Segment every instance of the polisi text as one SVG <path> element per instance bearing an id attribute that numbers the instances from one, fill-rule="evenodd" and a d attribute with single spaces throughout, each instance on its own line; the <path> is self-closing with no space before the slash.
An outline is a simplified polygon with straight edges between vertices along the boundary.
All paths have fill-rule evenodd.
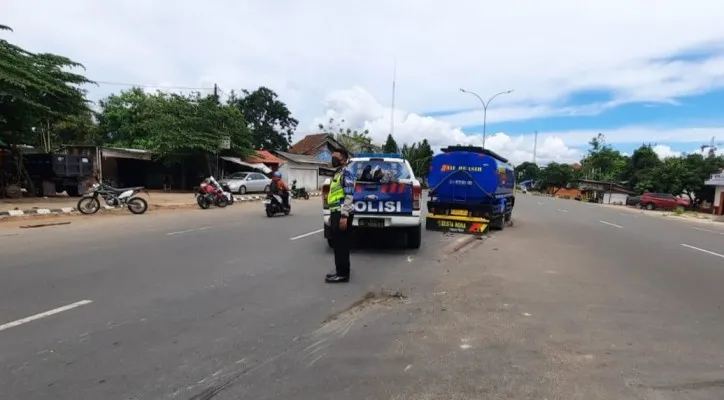
<path id="1" fill-rule="evenodd" d="M 400 201 L 358 201 L 354 203 L 355 208 L 355 212 L 362 213 L 367 212 L 371 213 L 378 212 L 402 212 L 402 206 Z"/>

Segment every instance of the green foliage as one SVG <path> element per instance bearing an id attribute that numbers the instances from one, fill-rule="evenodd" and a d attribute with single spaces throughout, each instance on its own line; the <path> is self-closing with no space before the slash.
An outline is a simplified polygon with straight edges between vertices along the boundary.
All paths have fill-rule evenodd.
<path id="1" fill-rule="evenodd" d="M 271 89 L 262 86 L 254 91 L 242 90 L 242 96 L 238 97 L 233 91 L 228 102 L 238 109 L 248 123 L 252 134 L 252 145 L 254 149 L 278 150 L 283 151 L 287 150 L 291 143 L 293 134 L 299 121 L 292 117 L 290 111 L 285 104 L 279 100 L 277 94 Z"/>
<path id="2" fill-rule="evenodd" d="M 544 168 L 540 170 L 538 186 L 543 190 L 550 191 L 554 194 L 563 188 L 567 187 L 575 177 L 574 171 L 571 165 L 560 163 L 551 162 Z"/>
<path id="3" fill-rule="evenodd" d="M 407 144 L 403 145 L 401 152 L 402 157 L 406 159 L 410 164 L 416 177 L 421 178 L 425 178 L 429 173 L 430 166 L 434 153 L 431 148 L 427 139 L 423 139 L 422 141 L 408 146 Z"/>
<path id="4" fill-rule="evenodd" d="M 603 181 L 619 181 L 623 177 L 629 162 L 628 158 L 605 143 L 605 137 L 600 133 L 588 143 L 591 147 L 586 157 L 581 160 L 582 169 L 580 174 L 587 179 Z"/>
<path id="5" fill-rule="evenodd" d="M 389 134 L 384 145 L 383 146 L 383 152 L 388 153 L 398 153 L 400 149 L 399 148 L 394 138 L 391 134 Z"/>
<path id="6" fill-rule="evenodd" d="M 336 141 L 338 142 L 348 150 L 353 153 L 364 152 L 373 152 L 379 149 L 379 147 L 373 144 L 368 130 L 359 131 L 344 127 L 345 123 L 345 120 L 336 121 L 332 118 L 330 118 L 326 126 L 323 123 L 318 125 L 320 132 L 334 135 Z"/>
<path id="7" fill-rule="evenodd" d="M 539 178 L 540 170 L 537 164 L 532 163 L 527 161 L 522 163 L 515 167 L 516 180 L 520 182 L 530 180 L 535 180 Z"/>
<path id="8" fill-rule="evenodd" d="M 703 184 L 711 175 L 724 169 L 724 157 L 711 155 L 705 156 L 698 154 L 686 154 L 679 157 L 670 157 L 663 160 L 655 153 L 651 144 L 644 144 L 633 152 L 630 157 L 626 157 L 605 144 L 605 137 L 601 133 L 589 142 L 591 147 L 588 154 L 582 161 L 582 169 L 581 178 L 618 182 L 638 193 L 649 192 L 669 193 L 677 196 L 682 195 L 687 195 L 691 201 L 707 198 L 711 201 L 713 197 L 713 188 Z"/>
<path id="9" fill-rule="evenodd" d="M 242 114 L 235 104 L 218 105 L 215 96 L 202 96 L 199 92 L 187 96 L 160 92 L 148 94 L 139 88 L 135 88 L 110 97 L 100 102 L 99 126 L 104 135 L 100 140 L 104 143 L 112 146 L 150 150 L 158 157 L 168 161 L 182 155 L 217 153 L 222 139 L 229 137 L 231 142 L 230 152 L 241 156 L 249 154 L 252 149 L 252 137 Z"/>
<path id="10" fill-rule="evenodd" d="M 48 127 L 72 116 L 83 115 L 89 111 L 84 91 L 78 86 L 92 82 L 84 76 L 70 71 L 77 68 L 84 68 L 81 64 L 62 56 L 46 53 L 32 53 L 17 46 L 4 39 L 0 39 L 0 134 L 7 144 L 22 144 L 39 145 L 45 143 L 40 134 L 42 130 L 37 128 Z M 12 31 L 9 27 L 0 25 L 0 30 Z"/>

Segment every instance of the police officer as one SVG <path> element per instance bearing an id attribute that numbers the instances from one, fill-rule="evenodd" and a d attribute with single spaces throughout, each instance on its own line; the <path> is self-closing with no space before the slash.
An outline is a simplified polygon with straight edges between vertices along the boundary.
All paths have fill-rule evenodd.
<path id="1" fill-rule="evenodd" d="M 327 200 L 331 214 L 330 219 L 330 224 L 335 261 L 335 271 L 326 275 L 325 282 L 330 283 L 341 283 L 349 281 L 350 273 L 350 254 L 351 240 L 350 229 L 354 207 L 353 201 L 355 181 L 353 173 L 346 168 L 347 160 L 347 154 L 342 152 L 334 152 L 332 156 L 332 166 L 337 170 L 331 182 Z"/>

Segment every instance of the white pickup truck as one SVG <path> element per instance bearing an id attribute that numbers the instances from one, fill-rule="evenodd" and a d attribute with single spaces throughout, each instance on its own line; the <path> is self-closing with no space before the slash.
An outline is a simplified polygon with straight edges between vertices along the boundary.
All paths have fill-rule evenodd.
<path id="1" fill-rule="evenodd" d="M 351 226 L 352 230 L 359 233 L 366 232 L 374 234 L 376 230 L 395 230 L 406 237 L 407 248 L 420 248 L 422 231 L 421 218 L 422 186 L 416 178 L 408 161 L 400 157 L 376 156 L 362 156 L 350 158 L 347 168 L 355 175 L 354 215 Z M 330 210 L 326 200 L 331 179 L 327 179 L 324 183 L 322 192 L 323 202 L 323 211 L 324 235 L 332 247 L 330 224 Z M 376 171 L 378 176 L 373 176 Z"/>

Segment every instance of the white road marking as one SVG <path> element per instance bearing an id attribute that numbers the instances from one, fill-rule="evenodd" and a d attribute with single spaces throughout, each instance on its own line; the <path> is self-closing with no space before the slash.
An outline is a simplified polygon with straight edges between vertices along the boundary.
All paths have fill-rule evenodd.
<path id="1" fill-rule="evenodd" d="M 566 213 L 569 212 L 569 211 L 561 209 L 558 209 L 557 211 Z"/>
<path id="2" fill-rule="evenodd" d="M 527 316 L 531 316 L 531 314 L 529 313 L 523 313 L 523 315 L 529 317 Z"/>
<path id="3" fill-rule="evenodd" d="M 604 224 L 618 228 L 623 228 L 623 226 L 608 222 L 607 221 L 599 220 L 600 223 Z"/>
<path id="4" fill-rule="evenodd" d="M 537 202 L 538 205 L 543 205 L 543 203 L 541 202 Z"/>
<path id="5" fill-rule="evenodd" d="M 693 246 L 686 244 L 681 244 L 682 246 L 695 250 L 705 253 L 723 258 L 724 258 L 724 255 L 707 250 Z"/>
<path id="6" fill-rule="evenodd" d="M 706 232 L 713 233 L 717 234 L 724 235 L 724 232 L 711 230 L 701 228 L 693 227 L 692 229 Z"/>
<path id="7" fill-rule="evenodd" d="M 464 344 L 460 345 L 460 348 L 464 350 L 469 349 L 472 347 L 471 345 L 467 344 Z"/>
<path id="8" fill-rule="evenodd" d="M 199 231 L 207 230 L 213 228 L 211 227 L 203 227 L 201 228 L 197 228 L 179 231 L 166 233 L 168 234 L 166 235 L 174 235 L 192 232 Z"/>
<path id="9" fill-rule="evenodd" d="M 0 326 L 0 331 L 12 328 L 29 322 L 33 321 L 69 310 L 80 306 L 92 303 L 92 300 L 83 300 L 78 302 L 37 314 L 1 325 Z"/>
<path id="10" fill-rule="evenodd" d="M 310 232 L 297 236 L 291 238 L 288 240 L 295 240 L 310 236 L 316 234 L 320 233 L 324 231 L 324 229 L 321 229 L 317 230 Z"/>
<path id="11" fill-rule="evenodd" d="M 620 213 L 620 215 L 627 217 L 636 218 L 639 217 L 631 214 L 632 213 L 624 214 L 626 213 Z"/>

